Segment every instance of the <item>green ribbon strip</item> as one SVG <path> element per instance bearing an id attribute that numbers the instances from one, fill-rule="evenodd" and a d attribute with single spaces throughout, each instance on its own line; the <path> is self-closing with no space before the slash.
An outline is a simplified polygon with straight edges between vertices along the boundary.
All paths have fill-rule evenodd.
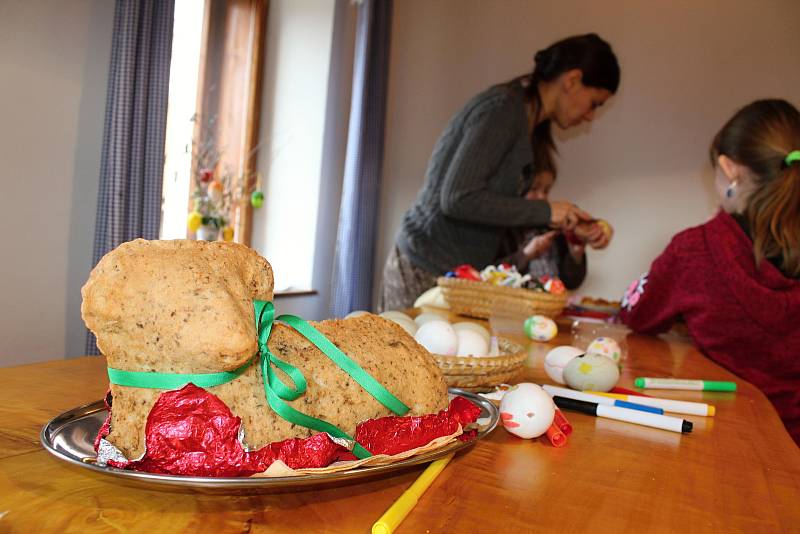
<path id="1" fill-rule="evenodd" d="M 166 389 L 178 389 L 189 383 L 205 388 L 214 387 L 231 381 L 241 374 L 253 363 L 252 359 L 233 371 L 213 373 L 189 374 L 127 371 L 111 368 L 107 369 L 110 382 L 117 385 L 132 387 Z"/>
<path id="2" fill-rule="evenodd" d="M 307 381 L 299 369 L 278 358 L 269 350 L 268 342 L 274 320 L 279 320 L 294 328 L 347 373 L 379 402 L 397 415 L 405 415 L 410 409 L 311 325 L 298 317 L 286 314 L 275 318 L 273 303 L 266 301 L 255 300 L 254 305 L 261 367 L 266 398 L 270 406 L 279 416 L 292 423 L 354 442 L 353 453 L 357 458 L 366 458 L 372 455 L 350 436 L 335 426 L 323 420 L 301 413 L 284 402 L 297 399 L 307 390 Z M 108 367 L 109 382 L 122 386 L 163 389 L 177 389 L 189 383 L 205 388 L 217 386 L 230 381 L 242 374 L 253 363 L 252 359 L 238 368 L 229 372 L 192 374 L 124 371 Z M 293 383 L 293 388 L 282 382 L 274 370 L 273 365 L 283 371 Z"/>
<path id="3" fill-rule="evenodd" d="M 306 391 L 307 383 L 300 370 L 275 356 L 269 349 L 268 342 L 274 320 L 279 320 L 294 328 L 346 372 L 379 402 L 398 415 L 405 415 L 410 409 L 386 389 L 354 361 L 348 357 L 322 334 L 308 323 L 296 316 L 287 314 L 274 318 L 274 308 L 271 302 L 255 300 L 254 306 L 259 338 L 259 349 L 262 356 L 261 365 L 266 395 L 269 405 L 279 416 L 292 423 L 319 431 L 354 442 L 353 453 L 357 458 L 366 458 L 372 455 L 350 436 L 332 424 L 299 412 L 284 402 L 284 400 L 294 400 Z M 273 369 L 273 364 L 286 373 L 295 386 L 291 389 L 281 381 Z"/>

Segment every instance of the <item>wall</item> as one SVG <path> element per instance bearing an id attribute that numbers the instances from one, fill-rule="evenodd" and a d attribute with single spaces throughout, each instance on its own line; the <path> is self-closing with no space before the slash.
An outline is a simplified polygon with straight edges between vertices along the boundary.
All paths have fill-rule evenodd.
<path id="1" fill-rule="evenodd" d="M 254 212 L 252 245 L 273 264 L 277 290 L 289 286 L 317 291 L 313 296 L 278 297 L 276 304 L 280 313 L 290 313 L 315 320 L 328 317 L 331 278 L 348 123 L 353 49 L 355 10 L 348 0 L 271 0 L 268 18 L 262 111 L 261 137 L 264 141 L 259 151 L 258 169 L 264 177 L 265 207 Z"/>
<path id="2" fill-rule="evenodd" d="M 375 284 L 402 217 L 423 182 L 425 168 L 434 143 L 445 124 L 469 97 L 490 85 L 530 71 L 534 52 L 565 36 L 594 31 L 612 43 L 622 67 L 621 89 L 591 125 L 558 134 L 560 176 L 550 198 L 569 199 L 596 216 L 607 218 L 616 228 L 616 236 L 607 251 L 589 251 L 589 275 L 580 293 L 618 299 L 628 283 L 646 269 L 676 231 L 705 221 L 716 207 L 707 152 L 712 136 L 735 110 L 755 98 L 779 96 L 798 104 L 797 89 L 800 85 L 800 30 L 800 1 L 731 2 L 723 0 L 642 2 L 638 0 L 595 2 L 579 0 L 544 1 L 480 0 L 406 0 L 394 3 L 388 118 Z"/>
<path id="3" fill-rule="evenodd" d="M 0 271 L 0 366 L 77 356 L 84 353 L 85 328 L 80 317 L 80 288 L 87 278 L 91 263 L 114 4 L 106 0 L 73 0 L 67 3 L 38 0 L 0 2 L 0 96 L 0 116 L 5 127 L 0 130 L 1 178 L 6 200 L 0 212 L 0 223 L 6 231 Z M 294 243 L 302 243 L 307 254 L 305 275 L 317 295 L 280 299 L 280 311 L 315 319 L 326 318 L 330 293 L 330 278 L 341 184 L 349 107 L 355 10 L 348 0 L 317 0 L 289 1 L 272 0 L 269 24 L 264 101 L 264 131 L 276 143 L 266 150 L 279 155 L 287 124 L 311 125 L 313 146 L 281 156 L 301 167 L 296 174 L 306 180 L 304 210 L 297 210 L 280 222 L 281 233 L 294 221 L 306 224 L 304 238 L 283 243 L 291 253 Z M 296 98 L 287 110 L 270 108 L 278 85 L 285 96 Z M 255 246 L 265 255 L 268 241 L 264 220 Z M 276 61 L 281 56 L 288 62 L 278 69 Z M 262 156 L 262 165 L 271 158 Z"/>
<path id="4" fill-rule="evenodd" d="M 0 225 L 4 230 L 4 243 L 0 268 L 0 366 L 83 354 L 85 329 L 80 318 L 80 288 L 87 277 L 91 264 L 104 110 L 114 4 L 105 0 L 72 0 L 68 2 L 6 0 L 0 4 L 0 96 L 0 114 L 3 126 L 0 130 L 0 153 L 3 206 L 0 210 Z"/>

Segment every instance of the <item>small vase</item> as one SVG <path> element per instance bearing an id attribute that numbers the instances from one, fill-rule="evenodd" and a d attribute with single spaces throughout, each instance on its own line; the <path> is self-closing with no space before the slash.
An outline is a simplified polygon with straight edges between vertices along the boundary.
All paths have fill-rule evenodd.
<path id="1" fill-rule="evenodd" d="M 216 226 L 210 225 L 203 225 L 198 228 L 196 235 L 198 240 L 214 241 L 218 240 L 219 234 L 219 230 Z"/>

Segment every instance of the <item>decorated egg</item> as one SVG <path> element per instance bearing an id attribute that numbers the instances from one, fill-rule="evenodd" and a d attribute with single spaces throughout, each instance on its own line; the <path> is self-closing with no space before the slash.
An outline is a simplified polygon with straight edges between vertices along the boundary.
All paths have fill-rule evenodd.
<path id="1" fill-rule="evenodd" d="M 202 214 L 196 211 L 193 211 L 188 215 L 187 220 L 187 226 L 190 231 L 195 232 L 199 229 L 202 224 Z"/>
<path id="2" fill-rule="evenodd" d="M 458 339 L 457 356 L 467 356 L 484 357 L 489 355 L 489 344 L 481 334 L 473 330 L 463 329 L 455 330 Z"/>
<path id="3" fill-rule="evenodd" d="M 554 420 L 555 410 L 553 402 L 549 395 L 538 385 L 530 383 L 521 383 L 507 390 L 500 403 L 500 414 L 503 426 L 509 432 L 519 437 L 528 439 L 537 437 L 545 433 Z"/>
<path id="4" fill-rule="evenodd" d="M 207 183 L 213 180 L 213 169 L 204 168 L 200 170 L 199 177 L 201 182 L 206 183 Z"/>
<path id="5" fill-rule="evenodd" d="M 447 322 L 447 318 L 443 315 L 438 313 L 432 312 L 423 312 L 415 317 L 414 320 L 418 326 L 420 326 L 427 322 L 432 321 L 443 321 Z"/>
<path id="6" fill-rule="evenodd" d="M 364 310 L 354 310 L 348 314 L 343 318 L 346 318 L 344 319 L 357 317 L 363 315 L 370 313 Z"/>
<path id="7" fill-rule="evenodd" d="M 552 278 L 544 282 L 543 286 L 545 291 L 554 294 L 563 294 L 566 290 L 566 288 L 561 280 L 557 278 Z"/>
<path id="8" fill-rule="evenodd" d="M 602 230 L 605 235 L 610 239 L 613 234 L 613 230 L 611 226 L 607 221 L 603 219 L 599 219 L 596 223 Z"/>
<path id="9" fill-rule="evenodd" d="M 546 356 L 544 362 L 544 370 L 551 379 L 560 384 L 565 384 L 563 372 L 567 364 L 573 359 L 580 355 L 584 354 L 584 351 L 572 346 L 559 346 L 549 351 Z"/>
<path id="10" fill-rule="evenodd" d="M 223 230 L 222 234 L 223 236 L 224 241 L 225 241 L 229 242 L 233 240 L 234 236 L 234 230 L 231 226 L 226 226 Z"/>
<path id="11" fill-rule="evenodd" d="M 479 324 L 467 321 L 463 321 L 461 322 L 457 322 L 452 325 L 457 332 L 461 330 L 471 330 L 476 332 L 482 336 L 486 340 L 487 344 L 491 344 L 491 336 L 488 330 L 484 327 Z"/>
<path id="12" fill-rule="evenodd" d="M 550 341 L 557 335 L 558 331 L 556 324 L 551 318 L 540 315 L 534 315 L 527 318 L 524 322 L 523 328 L 527 337 L 533 340 L 540 341 Z"/>
<path id="13" fill-rule="evenodd" d="M 598 337 L 589 344 L 586 350 L 586 354 L 599 354 L 608 357 L 618 364 L 620 363 L 621 355 L 621 349 L 618 343 L 614 339 L 607 337 Z"/>
<path id="14" fill-rule="evenodd" d="M 221 200 L 223 196 L 223 185 L 219 181 L 213 180 L 208 186 L 208 196 L 213 202 L 217 202 Z"/>
<path id="15" fill-rule="evenodd" d="M 455 355 L 458 347 L 458 337 L 455 330 L 447 321 L 439 320 L 431 320 L 419 326 L 414 339 L 423 346 L 430 352 L 442 355 Z"/>
<path id="16" fill-rule="evenodd" d="M 251 195 L 250 200 L 252 207 L 257 209 L 263 206 L 264 200 L 264 196 L 262 191 L 254 191 Z"/>
<path id="17" fill-rule="evenodd" d="M 574 389 L 582 391 L 586 390 L 606 392 L 615 386 L 619 378 L 619 370 L 617 366 L 610 358 L 597 354 L 586 354 L 572 359 L 563 370 L 563 376 L 567 385 Z"/>

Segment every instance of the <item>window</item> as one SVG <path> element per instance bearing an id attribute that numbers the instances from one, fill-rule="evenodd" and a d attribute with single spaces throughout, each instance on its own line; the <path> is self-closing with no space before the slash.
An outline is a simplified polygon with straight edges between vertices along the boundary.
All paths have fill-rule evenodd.
<path id="1" fill-rule="evenodd" d="M 244 204 L 233 219 L 236 224 L 235 240 L 250 245 L 270 261 L 275 272 L 276 293 L 300 292 L 329 286 L 329 269 L 319 273 L 321 280 L 312 280 L 317 257 L 332 255 L 340 184 L 322 183 L 325 149 L 335 168 L 343 164 L 350 76 L 344 72 L 338 74 L 336 83 L 348 82 L 332 102 L 328 101 L 332 56 L 340 62 L 339 54 L 348 59 L 343 67 L 349 72 L 353 47 L 333 47 L 336 10 L 351 16 L 355 9 L 349 4 L 327 0 L 269 0 L 269 16 L 265 0 L 209 0 L 204 4 L 195 0 L 176 0 L 174 62 L 181 63 L 172 73 L 190 72 L 171 79 L 164 185 L 164 198 L 161 236 L 165 239 L 195 237 L 187 231 L 187 215 L 192 205 L 190 179 L 199 170 L 192 167 L 191 142 L 198 139 L 197 125 L 203 125 L 203 116 L 216 118 L 214 136 L 228 165 L 263 178 L 259 186 L 265 197 L 263 209 L 254 210 Z M 334 136 L 334 147 L 325 147 L 325 127 L 331 113 L 344 128 Z M 328 168 L 324 174 L 329 182 L 335 181 L 342 171 Z M 179 40 L 197 42 L 196 47 L 179 47 Z M 196 109 L 199 121 L 189 122 Z M 198 3 L 202 6 L 199 10 L 188 10 Z M 352 31 L 346 41 L 353 41 Z"/>
<path id="2" fill-rule="evenodd" d="M 187 228 L 187 213 L 192 208 L 195 179 L 207 167 L 222 181 L 222 176 L 228 177 L 227 190 L 243 193 L 222 214 L 233 231 L 233 240 L 250 245 L 252 226 L 252 212 L 249 193 L 256 185 L 255 175 L 258 136 L 263 35 L 266 21 L 266 2 L 262 0 L 176 0 L 165 157 L 161 237 L 166 239 L 192 237 Z M 210 158 L 200 157 L 201 153 L 212 153 Z"/>

